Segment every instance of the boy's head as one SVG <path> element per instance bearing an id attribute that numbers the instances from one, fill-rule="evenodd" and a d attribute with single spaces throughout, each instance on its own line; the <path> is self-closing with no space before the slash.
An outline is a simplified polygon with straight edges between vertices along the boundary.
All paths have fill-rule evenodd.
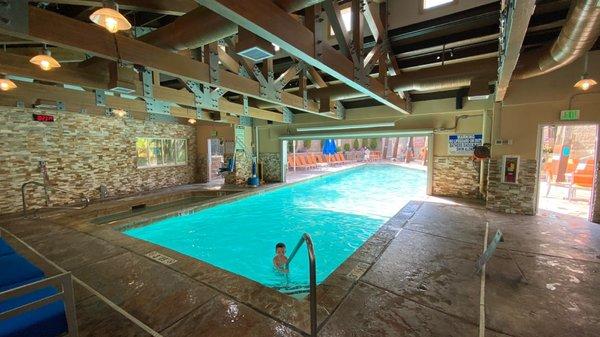
<path id="1" fill-rule="evenodd" d="M 280 242 L 281 243 L 277 243 L 275 247 L 276 249 L 276 254 L 279 255 L 285 255 L 286 251 L 286 247 L 285 244 Z"/>

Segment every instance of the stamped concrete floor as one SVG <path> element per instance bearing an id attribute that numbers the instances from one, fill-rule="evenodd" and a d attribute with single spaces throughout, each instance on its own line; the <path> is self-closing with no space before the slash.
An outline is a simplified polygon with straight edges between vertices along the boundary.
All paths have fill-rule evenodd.
<path id="1" fill-rule="evenodd" d="M 319 336 L 477 336 L 480 277 L 474 273 L 475 262 L 482 249 L 485 223 L 489 222 L 491 236 L 498 228 L 504 232 L 505 239 L 487 266 L 486 291 L 486 336 L 600 336 L 600 226 L 574 217 L 557 215 L 551 217 L 507 215 L 489 212 L 477 205 L 463 205 L 437 199 L 410 203 L 384 226 L 388 240 L 377 237 L 382 243 L 352 256 L 355 267 L 344 276 L 329 280 L 330 288 L 323 292 Z M 115 231 L 90 227 L 83 221 L 70 217 L 48 219 L 4 221 L 0 224 L 153 329 L 165 336 L 307 336 L 306 327 L 280 303 L 271 299 L 259 284 L 230 282 L 231 274 L 217 269 L 185 271 L 193 267 L 182 259 L 169 267 L 141 255 L 137 240 L 111 240 Z M 143 336 L 147 334 L 80 286 L 76 286 L 77 312 L 81 336 Z M 513 260 L 523 269 L 528 281 L 522 281 Z M 216 280 L 227 286 L 213 286 L 209 279 Z M 336 283 L 344 283 L 346 287 L 336 287 Z M 240 296 L 231 296 L 227 288 Z M 342 288 L 344 293 L 331 295 Z"/>

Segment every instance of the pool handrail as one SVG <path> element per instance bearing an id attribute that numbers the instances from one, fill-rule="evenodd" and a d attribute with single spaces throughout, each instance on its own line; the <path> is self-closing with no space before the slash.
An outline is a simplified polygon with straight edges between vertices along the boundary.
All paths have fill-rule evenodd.
<path id="1" fill-rule="evenodd" d="M 65 193 L 73 194 L 73 192 L 66 190 L 60 188 L 36 181 L 27 181 L 21 185 L 22 205 L 22 212 L 25 216 L 27 212 L 27 205 L 26 198 L 25 189 L 28 185 L 32 185 L 39 186 L 44 188 L 44 193 L 46 201 L 46 209 L 75 209 L 79 210 L 88 207 L 90 200 L 83 194 L 80 195 L 80 201 L 82 204 L 75 205 L 57 206 L 48 207 L 49 197 L 48 190 L 55 191 Z"/>
<path id="2" fill-rule="evenodd" d="M 310 306 L 310 313 L 311 335 L 313 337 L 317 337 L 317 305 L 316 282 L 316 263 L 313 243 L 311 238 L 308 233 L 304 233 L 293 250 L 286 264 L 285 269 L 289 271 L 289 265 L 295 256 L 297 252 L 304 242 L 306 244 L 308 253 L 309 263 L 309 280 L 310 290 L 309 294 Z"/>

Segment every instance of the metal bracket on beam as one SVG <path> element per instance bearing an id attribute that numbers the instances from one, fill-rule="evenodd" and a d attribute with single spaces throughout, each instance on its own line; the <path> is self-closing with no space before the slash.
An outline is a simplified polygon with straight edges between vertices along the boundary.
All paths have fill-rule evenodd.
<path id="1" fill-rule="evenodd" d="M 102 107 L 106 106 L 106 94 L 104 90 L 96 89 L 95 91 L 94 89 L 95 97 L 95 102 L 96 106 L 102 106 Z"/>
<path id="2" fill-rule="evenodd" d="M 211 50 L 209 52 L 209 71 L 210 83 L 214 85 L 218 85 L 220 84 L 220 80 L 219 71 L 220 73 L 219 61 L 218 52 L 213 52 L 215 51 Z"/>
<path id="3" fill-rule="evenodd" d="M 248 115 L 249 113 L 249 105 L 248 98 L 245 94 L 243 97 L 243 113 L 244 115 Z"/>
<path id="4" fill-rule="evenodd" d="M 250 78 L 250 74 L 248 72 L 245 68 L 244 66 L 240 66 L 238 71 L 238 75 L 242 76 L 246 78 Z"/>
<path id="5" fill-rule="evenodd" d="M 65 110 L 65 106 L 64 102 L 60 101 L 57 101 L 56 104 L 56 109 L 60 111 L 64 111 Z"/>
<path id="6" fill-rule="evenodd" d="M 288 124 L 293 122 L 293 114 L 291 110 L 287 107 L 283 107 L 282 109 L 283 117 L 283 123 L 284 123 Z"/>
<path id="7" fill-rule="evenodd" d="M 155 114 L 166 115 L 170 115 L 170 103 L 154 99 L 153 90 L 153 79 L 152 72 L 148 70 L 144 69 L 142 73 L 143 91 L 143 97 L 146 103 L 146 109 L 149 115 L 149 119 L 153 120 L 151 115 Z"/>
<path id="8" fill-rule="evenodd" d="M 0 0 L 0 28 L 24 34 L 29 34 L 29 16 L 28 9 L 29 11 L 28 1 L 18 0 Z"/>
<path id="9" fill-rule="evenodd" d="M 194 94 L 196 109 L 219 110 L 219 101 L 222 96 L 227 92 L 220 88 L 212 89 L 208 86 L 196 82 L 190 81 L 186 81 L 186 85 L 190 91 Z"/>
<path id="10" fill-rule="evenodd" d="M 148 121 L 168 123 L 177 123 L 177 119 L 174 117 L 170 115 L 155 113 L 148 113 L 147 118 Z"/>
<path id="11" fill-rule="evenodd" d="M 314 34 L 315 38 L 315 53 L 317 59 L 321 59 L 323 47 L 325 42 L 324 41 L 324 37 L 328 36 L 327 32 L 326 15 L 325 11 L 321 10 L 319 5 L 319 10 L 315 14 L 315 21 L 314 26 L 315 30 Z"/>
<path id="12" fill-rule="evenodd" d="M 260 96 L 273 101 L 280 103 L 282 102 L 281 96 L 282 90 L 278 88 L 278 87 L 274 81 L 273 77 L 272 72 L 269 72 L 269 78 L 265 79 L 260 69 L 255 65 L 254 65 L 253 69 L 253 73 L 256 78 L 259 82 L 260 86 L 260 91 L 259 89 Z"/>
<path id="13" fill-rule="evenodd" d="M 239 119 L 239 125 L 250 127 L 254 126 L 253 125 L 253 118 L 248 116 L 240 116 Z"/>
<path id="14" fill-rule="evenodd" d="M 142 72 L 142 74 L 143 94 L 144 98 L 154 98 L 153 95 L 153 78 L 152 71 L 145 69 Z"/>

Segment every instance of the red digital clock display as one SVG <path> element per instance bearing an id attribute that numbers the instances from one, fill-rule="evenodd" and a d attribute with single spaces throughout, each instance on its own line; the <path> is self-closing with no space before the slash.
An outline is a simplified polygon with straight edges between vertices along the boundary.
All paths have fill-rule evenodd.
<path id="1" fill-rule="evenodd" d="M 43 122 L 54 122 L 54 117 L 55 116 L 51 115 L 33 114 L 33 119 L 34 121 Z"/>

